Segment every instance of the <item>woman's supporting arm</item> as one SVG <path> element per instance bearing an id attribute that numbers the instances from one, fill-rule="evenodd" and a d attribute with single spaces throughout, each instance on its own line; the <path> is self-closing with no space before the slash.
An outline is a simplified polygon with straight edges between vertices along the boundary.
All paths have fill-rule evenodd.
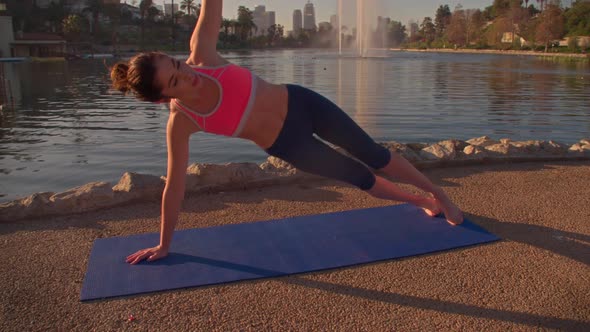
<path id="1" fill-rule="evenodd" d="M 177 222 L 185 192 L 186 174 L 186 170 L 188 165 L 189 151 L 189 138 L 191 133 L 184 127 L 182 122 L 178 117 L 184 116 L 178 113 L 171 113 L 167 126 L 168 166 L 167 172 L 166 185 L 164 189 L 162 198 L 161 217 L 160 247 L 167 251 L 169 248 L 172 240 L 172 236 Z"/>
<path id="2" fill-rule="evenodd" d="M 217 46 L 218 37 L 221 26 L 223 1 L 221 0 L 203 0 L 201 8 L 200 15 L 195 28 L 191 36 L 190 45 L 191 54 L 190 59 L 195 64 L 199 64 L 205 62 L 210 62 L 217 61 L 218 57 L 216 46 Z"/>
<path id="3" fill-rule="evenodd" d="M 140 250 L 126 257 L 126 262 L 132 264 L 136 264 L 145 259 L 152 261 L 167 257 L 172 240 L 175 227 L 177 222 L 185 192 L 186 170 L 188 162 L 189 150 L 189 138 L 191 133 L 196 131 L 191 130 L 186 119 L 181 119 L 182 115 L 177 112 L 171 112 L 167 127 L 168 163 L 168 167 L 166 183 L 162 198 L 160 244 L 154 247 Z"/>

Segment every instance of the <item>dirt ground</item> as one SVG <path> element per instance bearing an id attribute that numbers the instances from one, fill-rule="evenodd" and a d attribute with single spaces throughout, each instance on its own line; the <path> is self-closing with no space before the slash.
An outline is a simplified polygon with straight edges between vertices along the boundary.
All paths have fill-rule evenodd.
<path id="1" fill-rule="evenodd" d="M 132 296 L 82 303 L 79 297 L 93 241 L 98 238 L 159 231 L 159 202 L 144 203 L 83 214 L 0 224 L 0 276 L 1 280 L 0 331 L 110 331 L 114 330 L 147 331 L 311 330 L 356 331 L 534 331 L 541 330 L 590 331 L 590 162 L 551 162 L 444 168 L 425 171 L 429 178 L 443 187 L 463 210 L 469 219 L 502 238 L 498 242 L 426 255 L 313 273 Z M 320 181 L 229 192 L 187 196 L 177 229 L 241 223 L 386 205 L 399 203 L 375 199 L 354 188 L 329 181 Z"/>

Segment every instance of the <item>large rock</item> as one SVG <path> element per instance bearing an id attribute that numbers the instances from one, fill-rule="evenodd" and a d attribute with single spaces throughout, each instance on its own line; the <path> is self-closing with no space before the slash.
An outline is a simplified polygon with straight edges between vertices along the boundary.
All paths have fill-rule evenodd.
<path id="1" fill-rule="evenodd" d="M 489 156 L 491 156 L 497 158 L 508 158 L 512 155 L 520 153 L 520 150 L 512 144 L 511 144 L 500 143 L 496 144 L 485 146 L 485 149 Z"/>
<path id="2" fill-rule="evenodd" d="M 54 194 L 53 192 L 44 192 L 40 193 L 36 193 L 25 198 L 1 204 L 0 205 L 0 222 L 10 222 L 28 217 L 39 216 L 50 213 L 49 209 L 50 199 Z"/>
<path id="3" fill-rule="evenodd" d="M 158 199 L 160 198 L 165 185 L 165 180 L 158 176 L 141 174 L 132 172 L 125 172 L 117 184 L 112 189 L 115 194 L 116 202 L 123 202 L 135 200 L 145 200 Z"/>
<path id="4" fill-rule="evenodd" d="M 427 160 L 451 160 L 456 157 L 457 152 L 456 152 L 454 144 L 448 141 L 444 141 L 444 142 L 433 144 L 425 148 L 420 151 L 420 156 Z"/>
<path id="5" fill-rule="evenodd" d="M 514 142 L 510 141 L 509 144 L 517 148 L 519 152 L 519 153 L 528 154 L 535 154 L 539 153 L 542 149 L 541 144 L 543 142 L 536 140 L 529 140 L 527 141 L 520 141 Z"/>
<path id="6" fill-rule="evenodd" d="M 549 141 L 542 141 L 541 143 L 541 147 L 542 151 L 551 155 L 566 155 L 568 151 L 568 146 L 564 145 L 565 144 L 559 143 L 551 140 Z"/>
<path id="7" fill-rule="evenodd" d="M 463 149 L 463 153 L 466 159 L 482 159 L 488 156 L 487 152 L 486 154 L 486 149 L 482 147 L 474 145 L 468 145 Z"/>
<path id="8" fill-rule="evenodd" d="M 452 140 L 446 140 L 438 142 L 439 145 L 444 146 L 448 148 L 452 147 L 455 151 L 463 151 L 466 146 L 470 145 L 466 142 L 461 140 L 454 139 L 450 139 Z"/>
<path id="9" fill-rule="evenodd" d="M 232 187 L 236 185 L 244 185 L 250 182 L 262 180 L 269 176 L 257 165 L 253 163 L 230 163 L 221 165 L 217 164 L 199 164 L 197 163 L 190 166 L 187 170 L 187 190 L 192 191 L 201 189 L 204 187 L 221 187 L 223 186 Z"/>
<path id="10" fill-rule="evenodd" d="M 92 182 L 79 187 L 74 188 L 64 192 L 53 195 L 50 199 L 52 204 L 50 204 L 54 213 L 53 214 L 75 213 L 95 210 L 101 208 L 111 206 L 113 205 L 114 194 L 110 183 L 106 182 Z"/>
<path id="11" fill-rule="evenodd" d="M 468 144 L 477 146 L 484 147 L 496 144 L 498 144 L 501 142 L 492 139 L 486 136 L 481 136 L 483 137 L 474 138 L 466 141 Z"/>
<path id="12" fill-rule="evenodd" d="M 571 146 L 568 150 L 568 154 L 573 156 L 578 157 L 590 156 L 590 144 L 585 145 L 580 143 L 576 143 Z"/>
<path id="13" fill-rule="evenodd" d="M 289 163 L 279 158 L 273 156 L 269 156 L 265 162 L 260 165 L 261 169 L 266 171 L 273 172 L 285 173 L 294 174 L 298 171 Z"/>
<path id="14" fill-rule="evenodd" d="M 388 142 L 386 143 L 381 143 L 383 144 L 381 145 L 390 150 L 400 154 L 402 156 L 407 160 L 411 162 L 413 162 L 418 161 L 422 159 L 413 149 L 408 146 L 407 145 L 396 142 Z"/>

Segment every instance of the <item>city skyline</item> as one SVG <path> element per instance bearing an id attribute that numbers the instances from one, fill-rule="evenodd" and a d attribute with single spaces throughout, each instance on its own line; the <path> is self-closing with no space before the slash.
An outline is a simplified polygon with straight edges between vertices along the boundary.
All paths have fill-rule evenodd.
<path id="1" fill-rule="evenodd" d="M 462 1 L 458 0 L 447 1 L 437 0 L 399 0 L 395 1 L 387 0 L 373 0 L 378 8 L 381 16 L 388 17 L 407 26 L 409 20 L 421 22 L 425 16 L 429 16 L 434 19 L 436 9 L 441 5 L 448 5 L 451 11 L 460 3 L 464 9 L 478 8 L 482 9 L 493 4 L 493 0 L 466 0 Z M 303 12 L 304 7 L 308 0 L 224 0 L 224 6 L 222 14 L 224 18 L 233 19 L 237 19 L 237 10 L 239 6 L 244 6 L 253 11 L 256 6 L 261 5 L 265 6 L 267 11 L 274 11 L 276 14 L 275 22 L 285 27 L 285 31 L 291 30 L 293 23 L 293 12 L 298 9 Z M 322 22 L 330 22 L 330 17 L 338 13 L 338 0 L 317 0 L 312 2 L 315 10 L 316 25 Z M 343 6 L 354 6 L 357 0 L 343 0 Z M 172 2 L 171 0 L 154 0 L 154 4 L 161 5 Z M 174 0 L 174 2 L 180 4 L 181 0 Z"/>

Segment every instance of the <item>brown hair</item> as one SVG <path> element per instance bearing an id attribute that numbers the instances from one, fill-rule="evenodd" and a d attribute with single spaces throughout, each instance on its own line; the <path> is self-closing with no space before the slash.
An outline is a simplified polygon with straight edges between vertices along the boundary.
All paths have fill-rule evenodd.
<path id="1" fill-rule="evenodd" d="M 167 98 L 161 94 L 162 88 L 156 84 L 155 78 L 156 74 L 155 60 L 164 54 L 157 52 L 150 52 L 146 53 L 141 53 L 133 57 L 127 62 L 117 62 L 111 69 L 112 87 L 126 94 L 131 91 L 138 99 L 153 102 L 157 102 Z"/>

